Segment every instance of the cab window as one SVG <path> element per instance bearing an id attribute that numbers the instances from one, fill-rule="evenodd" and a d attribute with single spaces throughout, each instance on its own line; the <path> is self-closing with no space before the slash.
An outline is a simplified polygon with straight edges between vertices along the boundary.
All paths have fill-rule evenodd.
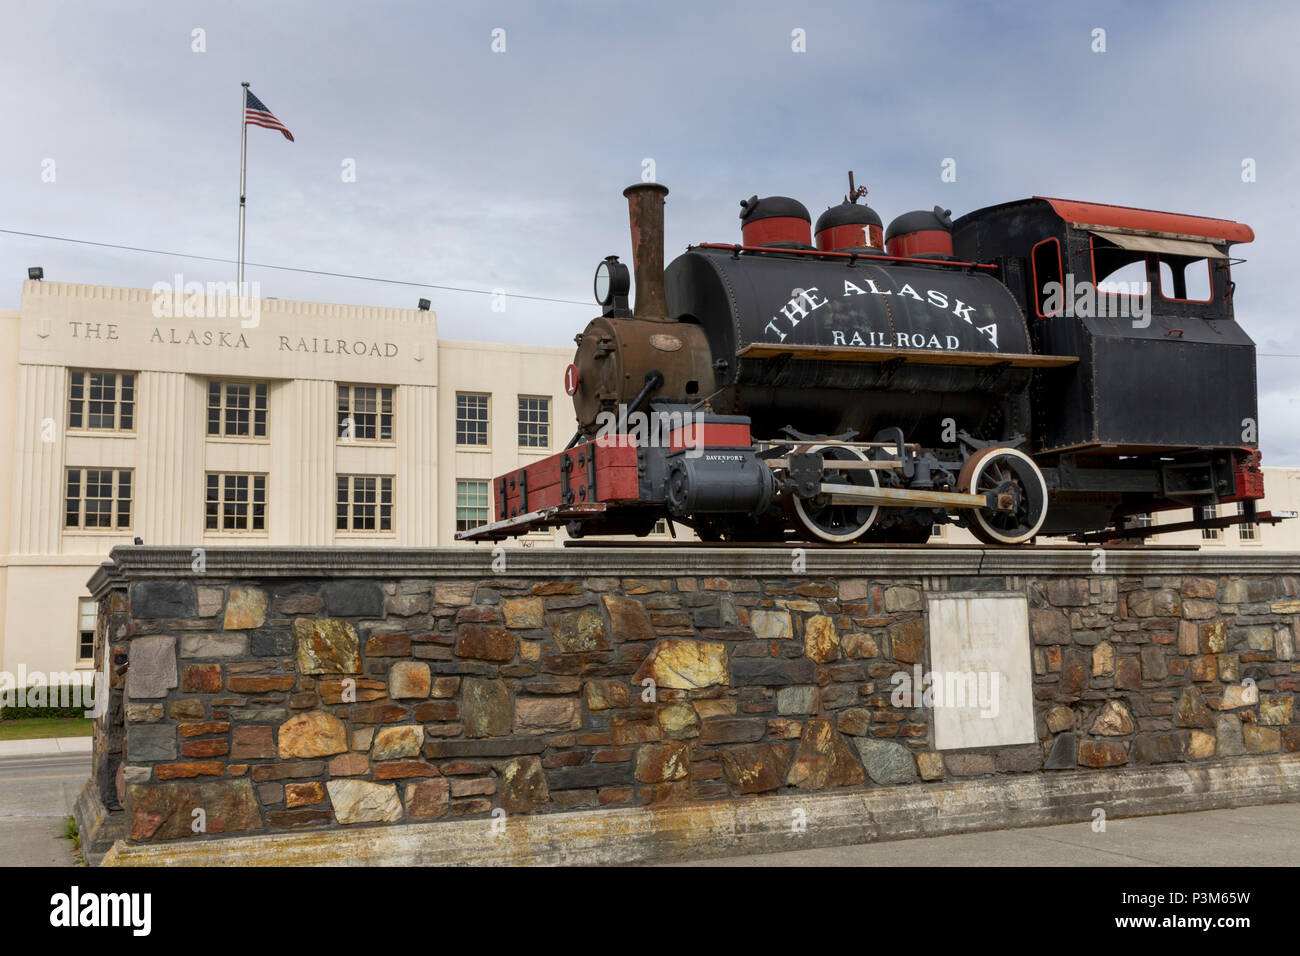
<path id="1" fill-rule="evenodd" d="M 1212 295 L 1210 264 L 1208 259 L 1163 255 L 1158 256 L 1160 292 L 1162 299 L 1201 302 L 1211 301 Z"/>
<path id="2" fill-rule="evenodd" d="M 1094 235 L 1092 242 L 1094 282 L 1098 292 L 1114 295 L 1145 295 L 1149 290 L 1147 273 L 1146 254 L 1139 250 L 1127 250 Z"/>
<path id="3" fill-rule="evenodd" d="M 1036 314 L 1040 317 L 1061 314 L 1062 309 L 1058 308 L 1050 312 L 1044 310 L 1049 297 L 1046 287 L 1053 282 L 1059 286 L 1063 281 L 1063 274 L 1060 244 L 1057 239 L 1051 238 L 1040 242 L 1033 247 L 1031 256 Z"/>

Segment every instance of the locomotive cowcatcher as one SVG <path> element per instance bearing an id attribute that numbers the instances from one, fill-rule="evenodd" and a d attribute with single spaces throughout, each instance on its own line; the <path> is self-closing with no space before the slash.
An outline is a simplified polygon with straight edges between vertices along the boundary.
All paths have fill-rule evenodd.
<path id="1" fill-rule="evenodd" d="M 988 545 L 1018 545 L 1048 534 L 1099 542 L 1147 534 L 1133 516 L 1190 507 L 1192 518 L 1160 531 L 1280 519 L 1255 508 L 1264 491 L 1258 449 L 1254 344 L 1234 318 L 1231 245 L 1254 240 L 1251 228 L 1237 222 L 1126 207 L 1037 197 L 978 210 L 953 221 L 942 208 L 902 214 L 886 228 L 849 178 L 851 193 L 816 220 L 794 198 L 756 196 L 741 203 L 742 241 L 694 245 L 663 268 L 663 212 L 667 187 L 652 183 L 628 187 L 636 308 L 628 307 L 632 275 L 615 255 L 598 265 L 594 294 L 603 312 L 582 331 L 566 380 L 580 426 L 566 450 L 493 480 L 494 520 L 457 537 L 492 540 L 562 524 L 571 536 L 648 534 L 663 517 L 691 528 L 704 541 L 781 541 L 795 533 L 812 543 L 925 542 L 937 524 L 956 523 Z M 1216 517 L 1205 506 L 1239 502 L 1238 514 Z"/>

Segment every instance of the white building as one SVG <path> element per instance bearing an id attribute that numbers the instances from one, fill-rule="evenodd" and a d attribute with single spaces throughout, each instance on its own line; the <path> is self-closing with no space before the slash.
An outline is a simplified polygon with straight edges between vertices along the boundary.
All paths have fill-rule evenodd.
<path id="1" fill-rule="evenodd" d="M 11 449 L 0 490 L 0 669 L 54 672 L 90 666 L 88 579 L 113 546 L 133 543 L 205 546 L 260 545 L 436 546 L 453 544 L 457 528 L 489 521 L 491 477 L 563 448 L 577 426 L 561 382 L 573 350 L 440 342 L 433 312 L 268 300 L 237 301 L 218 297 L 176 299 L 140 290 L 27 281 L 18 310 L 0 310 L 0 447 Z M 523 544 L 554 544 L 557 532 L 530 535 Z"/>

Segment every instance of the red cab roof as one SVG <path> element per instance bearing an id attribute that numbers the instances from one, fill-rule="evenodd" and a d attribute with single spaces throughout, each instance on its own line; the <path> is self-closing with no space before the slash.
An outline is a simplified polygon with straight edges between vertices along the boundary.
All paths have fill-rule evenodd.
<path id="1" fill-rule="evenodd" d="M 1130 229 L 1147 232 L 1168 233 L 1202 237 L 1222 242 L 1251 242 L 1254 238 L 1253 230 L 1247 225 L 1233 221 L 1171 213 L 1138 208 L 1035 196 L 1034 198 L 1047 202 L 1062 219 L 1072 224 Z"/>

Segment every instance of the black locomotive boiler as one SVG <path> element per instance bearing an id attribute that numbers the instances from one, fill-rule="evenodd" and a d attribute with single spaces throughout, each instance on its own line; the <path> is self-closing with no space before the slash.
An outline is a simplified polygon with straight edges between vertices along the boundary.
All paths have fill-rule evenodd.
<path id="1" fill-rule="evenodd" d="M 571 535 L 647 534 L 662 517 L 689 527 L 705 540 L 780 541 L 795 533 L 812 542 L 925 542 L 936 524 L 955 522 L 987 544 L 1021 545 L 1040 535 L 1072 535 L 1083 541 L 1143 535 L 1128 519 L 1143 513 L 1190 507 L 1189 527 L 1273 519 L 1254 510 L 1264 490 L 1259 465 L 1254 345 L 1234 319 L 1230 246 L 1254 239 L 1249 226 L 1224 220 L 1038 197 L 978 210 L 952 222 L 946 210 L 908 212 L 888 225 L 854 193 L 812 222 L 803 204 L 782 196 L 741 202 L 742 241 L 694 245 L 663 268 L 664 185 L 629 186 L 636 308 L 628 306 L 632 275 L 614 255 L 599 264 L 594 291 L 602 312 L 580 335 L 566 381 L 580 429 L 566 450 L 494 480 L 495 520 L 458 537 L 496 539 L 562 523 Z M 1240 502 L 1236 516 L 1208 517 L 1204 506 Z"/>

